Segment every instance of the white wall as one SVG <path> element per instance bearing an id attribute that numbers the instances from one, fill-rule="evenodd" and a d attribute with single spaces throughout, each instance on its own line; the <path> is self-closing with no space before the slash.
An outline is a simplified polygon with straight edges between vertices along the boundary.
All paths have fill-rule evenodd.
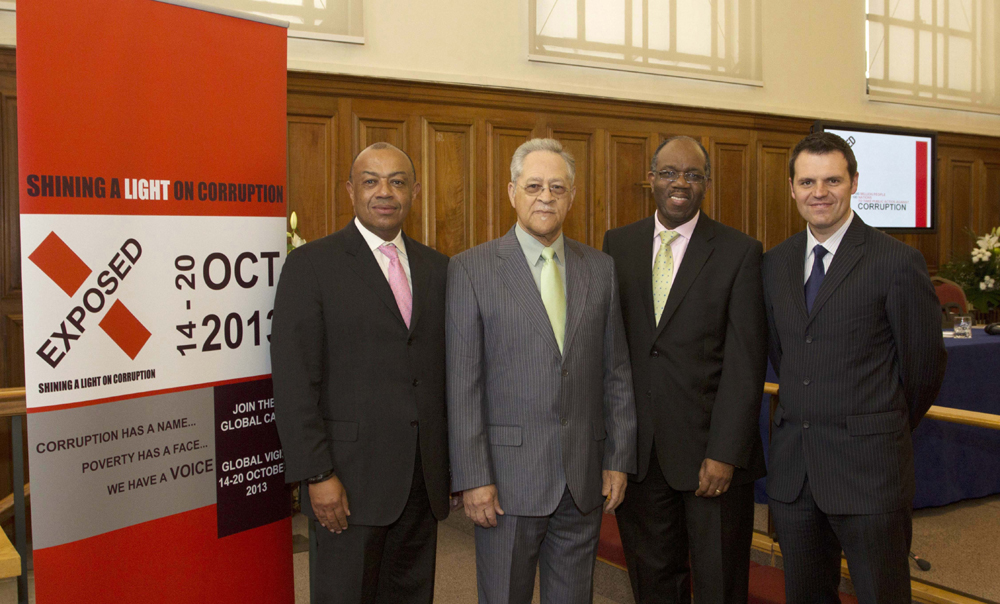
<path id="1" fill-rule="evenodd" d="M 933 129 L 1000 136 L 1000 116 L 867 101 L 865 93 L 864 0 L 763 0 L 763 88 L 528 61 L 528 9 L 526 0 L 365 0 L 365 45 L 296 39 L 289 39 L 288 58 L 289 69 L 547 91 L 806 117 Z M 14 43 L 14 13 L 0 12 L 0 44 Z"/>
<path id="2" fill-rule="evenodd" d="M 364 47 L 293 39 L 289 46 L 289 65 L 292 69 L 518 88 L 787 115 L 875 123 L 950 131 L 1000 135 L 1000 116 L 867 101 L 865 93 L 865 33 L 864 0 L 763 0 L 763 88 L 664 76 L 531 62 L 527 61 L 528 37 L 527 0 L 365 0 L 365 43 Z"/>

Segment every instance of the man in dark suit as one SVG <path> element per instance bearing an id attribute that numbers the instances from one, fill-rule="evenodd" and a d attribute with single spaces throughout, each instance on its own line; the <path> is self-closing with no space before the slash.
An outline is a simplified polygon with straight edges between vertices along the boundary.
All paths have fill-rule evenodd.
<path id="1" fill-rule="evenodd" d="M 610 512 L 623 500 L 627 472 L 634 471 L 636 422 L 625 341 L 612 260 L 600 252 L 563 236 L 562 225 L 573 199 L 573 159 L 554 139 L 534 139 L 523 144 L 513 155 L 508 193 L 518 222 L 506 235 L 455 256 L 449 266 L 447 339 L 449 425 L 454 491 L 463 490 L 466 514 L 474 520 L 479 601 L 484 604 L 530 604 L 536 570 L 539 566 L 542 604 L 581 604 L 592 600 L 593 574 L 603 509 Z"/>
<path id="2" fill-rule="evenodd" d="M 433 593 L 437 523 L 448 514 L 449 481 L 446 426 L 444 324 L 448 258 L 402 234 L 401 225 L 420 191 L 410 159 L 401 150 L 378 142 L 357 155 L 347 186 L 357 218 L 340 231 L 296 249 L 286 260 L 276 292 L 271 344 L 276 420 L 284 452 L 286 480 L 303 481 L 302 508 L 328 530 L 317 530 L 318 601 L 329 603 L 430 603 Z"/>
<path id="3" fill-rule="evenodd" d="M 780 379 L 780 403 L 773 416 L 767 491 L 784 561 L 787 602 L 839 603 L 840 553 L 845 552 L 855 590 L 861 603 L 910 603 L 909 555 L 914 477 L 911 433 L 937 396 L 947 359 L 940 330 L 939 307 L 922 255 L 916 250 L 864 224 L 849 206 L 858 184 L 857 161 L 845 140 L 827 132 L 807 136 L 793 150 L 789 167 L 792 197 L 809 227 L 766 253 L 763 266 L 771 361 Z"/>
<path id="4" fill-rule="evenodd" d="M 616 515 L 635 599 L 639 604 L 691 602 L 689 575 L 693 575 L 695 602 L 746 602 L 753 519 L 753 481 L 765 474 L 758 420 L 766 363 L 766 330 L 760 274 L 761 243 L 700 213 L 700 206 L 710 181 L 710 158 L 700 143 L 686 136 L 665 140 L 654 154 L 647 177 L 657 205 L 656 215 L 606 233 L 603 248 L 615 261 L 629 346 L 638 418 L 638 472 L 630 477 L 628 495 Z"/>

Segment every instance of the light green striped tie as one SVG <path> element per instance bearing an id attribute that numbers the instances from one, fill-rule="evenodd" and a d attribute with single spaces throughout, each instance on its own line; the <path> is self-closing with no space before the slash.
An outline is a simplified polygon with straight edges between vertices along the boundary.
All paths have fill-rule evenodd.
<path id="1" fill-rule="evenodd" d="M 675 231 L 664 230 L 660 232 L 661 244 L 654 262 L 653 271 L 653 292 L 656 324 L 658 325 L 672 285 L 674 267 L 673 256 L 670 244 L 679 234 Z"/>
<path id="2" fill-rule="evenodd" d="M 564 343 L 566 318 L 566 302 L 565 291 L 559 271 L 554 258 L 554 251 L 551 247 L 547 247 L 542 250 L 542 256 L 545 261 L 542 267 L 540 279 L 540 289 L 541 297 L 550 321 L 560 352 L 562 352 Z"/>

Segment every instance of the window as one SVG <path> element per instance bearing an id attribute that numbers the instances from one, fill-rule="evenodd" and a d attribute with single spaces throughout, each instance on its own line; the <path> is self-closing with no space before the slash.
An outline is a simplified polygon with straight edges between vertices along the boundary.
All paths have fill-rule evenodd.
<path id="1" fill-rule="evenodd" d="M 358 43 L 364 43 L 363 30 L 363 0 L 196 0 L 203 4 L 245 12 L 290 22 L 288 36 Z"/>
<path id="2" fill-rule="evenodd" d="M 867 0 L 867 80 L 870 99 L 996 113 L 1000 113 L 1000 97 L 997 93 L 997 6 L 993 0 Z"/>
<path id="3" fill-rule="evenodd" d="M 529 60 L 654 73 L 755 85 L 762 85 L 760 0 L 529 0 Z"/>

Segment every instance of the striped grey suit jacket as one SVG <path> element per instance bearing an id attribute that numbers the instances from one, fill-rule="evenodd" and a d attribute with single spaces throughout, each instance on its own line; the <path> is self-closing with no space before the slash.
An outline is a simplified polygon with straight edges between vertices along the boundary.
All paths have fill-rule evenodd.
<path id="1" fill-rule="evenodd" d="M 553 513 L 567 485 L 576 505 L 586 513 L 603 503 L 601 469 L 636 472 L 636 419 L 628 355 L 612 258 L 566 237 L 567 319 L 563 355 L 559 350 L 541 298 L 513 229 L 504 236 L 452 257 L 448 272 L 446 341 L 449 440 L 454 491 L 497 484 L 500 505 L 508 515 L 543 516 Z"/>
<path id="2" fill-rule="evenodd" d="M 773 417 L 767 484 L 768 496 L 780 502 L 793 502 L 807 477 L 816 503 L 827 514 L 869 514 L 890 512 L 911 505 L 914 491 L 913 453 L 910 434 L 936 398 L 943 376 L 946 358 L 940 327 L 939 306 L 922 257 L 917 250 L 870 227 L 855 215 L 836 253 L 818 293 L 811 314 L 806 311 L 804 292 L 805 231 L 798 233 L 765 254 L 762 265 L 769 330 L 769 355 L 780 380 L 780 403 Z"/>

